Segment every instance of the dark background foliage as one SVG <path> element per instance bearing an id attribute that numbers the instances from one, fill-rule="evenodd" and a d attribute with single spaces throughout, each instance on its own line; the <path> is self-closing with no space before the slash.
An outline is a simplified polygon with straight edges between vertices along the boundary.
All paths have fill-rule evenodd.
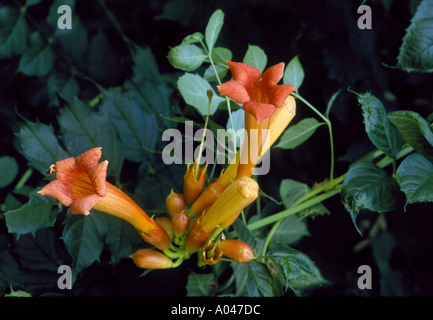
<path id="1" fill-rule="evenodd" d="M 177 72 L 167 61 L 168 50 L 181 42 L 184 36 L 204 29 L 210 15 L 219 8 L 225 12 L 225 23 L 217 44 L 232 49 L 235 62 L 241 60 L 249 44 L 258 45 L 267 52 L 269 66 L 281 61 L 287 62 L 294 56 L 298 55 L 306 74 L 301 90 L 302 95 L 323 112 L 331 95 L 341 89 L 330 115 L 334 130 L 336 161 L 336 175 L 343 174 L 351 163 L 374 148 L 365 133 L 361 111 L 354 93 L 345 90 L 349 87 L 356 92 L 370 91 L 384 102 L 387 111 L 403 109 L 413 110 L 426 117 L 433 111 L 432 74 L 407 73 L 384 65 L 395 65 L 401 41 L 418 1 L 366 1 L 373 11 L 373 29 L 361 31 L 357 26 L 357 9 L 361 1 L 312 0 L 306 1 L 275 1 L 253 0 L 247 1 L 177 0 L 111 1 L 105 2 L 115 16 L 125 35 L 140 46 L 151 48 L 161 74 L 173 74 Z M 431 205 L 417 204 L 385 214 L 364 213 L 359 224 L 365 232 L 362 238 L 358 233 L 337 195 L 324 203 L 331 213 L 308 221 L 311 236 L 303 238 L 296 248 L 308 254 L 331 284 L 312 290 L 310 296 L 357 296 L 402 295 L 406 296 L 431 295 L 433 286 L 433 261 L 431 257 L 432 239 L 430 229 L 432 225 Z M 49 107 L 50 97 L 47 91 L 47 77 L 29 77 L 17 72 L 19 57 L 0 60 L 0 120 L 1 155 L 13 156 L 19 163 L 19 178 L 26 170 L 27 161 L 18 151 L 14 134 L 22 120 L 18 114 L 32 121 L 56 124 L 56 113 Z M 121 261 L 114 270 L 110 265 L 94 265 L 87 269 L 74 286 L 74 295 L 185 295 L 186 276 L 191 269 L 199 273 L 194 260 L 183 264 L 180 269 L 165 271 L 153 271 L 152 277 L 136 278 L 140 271 L 129 261 Z M 88 46 L 94 46 L 93 55 L 84 56 L 76 65 L 79 69 L 106 87 L 120 86 L 132 74 L 127 46 L 97 2 L 77 0 L 74 8 L 88 34 Z M 329 169 L 329 142 L 323 126 L 308 142 L 293 150 L 274 150 L 270 174 L 259 178 L 261 186 L 268 194 L 278 196 L 279 181 L 283 178 L 291 178 L 312 185 L 325 179 Z M 366 264 L 373 268 L 373 290 L 359 290 L 357 286 L 357 267 Z M 52 1 L 43 2 L 29 9 L 28 13 L 37 21 L 45 19 Z M 86 102 L 99 93 L 92 83 L 81 79 L 79 95 Z M 315 115 L 299 102 L 295 122 L 305 117 Z M 376 235 L 365 242 L 372 227 L 385 220 L 385 225 Z M 28 184 L 34 187 L 41 186 L 42 176 L 35 172 Z M 137 165 L 131 164 L 123 167 L 122 175 L 128 176 L 137 170 Z M 101 30 L 105 33 L 107 42 L 101 43 L 94 39 Z M 173 105 L 184 105 L 175 92 Z M 7 230 L 0 220 L 0 235 L 7 235 Z M 0 204 L 10 190 L 2 189 Z"/>

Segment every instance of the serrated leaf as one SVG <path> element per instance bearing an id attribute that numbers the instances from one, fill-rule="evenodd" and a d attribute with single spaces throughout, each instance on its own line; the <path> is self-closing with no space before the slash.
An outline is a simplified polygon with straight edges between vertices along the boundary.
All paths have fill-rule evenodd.
<path id="1" fill-rule="evenodd" d="M 55 161 L 70 157 L 59 144 L 56 136 L 53 131 L 53 129 L 50 125 L 46 125 L 38 122 L 31 122 L 26 120 L 20 124 L 20 129 L 18 136 L 23 155 L 30 161 L 31 165 L 35 167 L 38 171 L 45 174 L 50 165 L 55 163 Z"/>
<path id="2" fill-rule="evenodd" d="M 33 234 L 38 230 L 42 228 L 53 226 L 56 219 L 57 212 L 51 208 L 57 201 L 51 197 L 39 195 L 36 190 L 30 194 L 29 201 L 20 208 L 15 210 L 9 211 L 4 213 L 6 223 L 9 233 L 14 233 L 18 236 L 30 233 Z"/>
<path id="3" fill-rule="evenodd" d="M 410 25 L 407 29 L 400 48 L 399 54 L 397 58 L 398 62 L 396 66 L 408 72 L 433 72 L 433 0 L 423 0 L 419 5 Z"/>
<path id="4" fill-rule="evenodd" d="M 73 278 L 84 269 L 86 268 L 99 259 L 104 243 L 103 238 L 105 233 L 101 230 L 105 224 L 102 213 L 96 212 L 91 212 L 91 214 L 87 216 L 81 215 L 73 215 L 69 214 L 65 222 L 62 238 L 66 248 L 73 260 L 72 268 Z"/>
<path id="5" fill-rule="evenodd" d="M 285 131 L 281 137 L 279 143 L 274 146 L 282 149 L 293 149 L 300 145 L 309 139 L 313 135 L 317 128 L 326 123 L 320 123 L 314 118 L 305 118 L 296 124 L 291 126 L 287 129 Z"/>
<path id="6" fill-rule="evenodd" d="M 133 68 L 133 81 L 139 85 L 144 82 L 149 81 L 156 84 L 160 84 L 160 74 L 158 69 L 158 65 L 152 52 L 150 48 L 142 48 L 138 46 L 135 46 L 135 53 L 133 56 L 134 65 Z"/>
<path id="7" fill-rule="evenodd" d="M 298 216 L 293 215 L 284 219 L 278 227 L 273 235 L 272 239 L 272 243 L 277 242 L 287 245 L 291 245 L 296 243 L 305 236 L 310 236 L 305 218 L 300 220 Z"/>
<path id="8" fill-rule="evenodd" d="M 171 48 L 167 57 L 171 65 L 176 68 L 185 71 L 193 71 L 200 67 L 207 57 L 204 53 L 201 48 L 193 44 L 184 44 Z"/>
<path id="9" fill-rule="evenodd" d="M 7 6 L 0 7 L 0 57 L 8 58 L 12 57 L 21 53 L 26 49 L 27 45 L 27 40 L 29 32 L 27 23 L 23 13 L 20 13 L 16 8 Z"/>
<path id="10" fill-rule="evenodd" d="M 45 44 L 40 34 L 36 32 L 30 35 L 29 41 L 29 46 L 25 52 L 22 55 L 20 59 L 17 71 L 29 76 L 39 76 L 41 77 L 47 75 L 51 70 L 53 66 L 55 57 L 50 45 Z"/>
<path id="11" fill-rule="evenodd" d="M 406 196 L 406 205 L 409 204 L 419 202 L 433 202 L 433 164 L 421 155 L 416 153 L 407 156 L 399 166 L 397 170 L 396 176 L 402 190 Z"/>
<path id="12" fill-rule="evenodd" d="M 279 190 L 280 196 L 283 203 L 286 208 L 287 209 L 291 208 L 295 203 L 310 192 L 311 188 L 306 184 L 295 180 L 289 179 L 282 179 Z M 305 217 L 313 215 L 320 215 L 329 214 L 329 210 L 321 203 L 319 203 L 298 213 L 297 218 L 301 217 Z"/>
<path id="13" fill-rule="evenodd" d="M 35 236 L 28 234 L 22 236 L 15 242 L 14 253 L 19 260 L 22 267 L 31 270 L 46 270 L 56 272 L 60 264 L 62 264 L 63 258 L 67 256 L 62 246 L 59 246 L 59 237 L 52 229 L 48 228 L 37 230 Z"/>
<path id="14" fill-rule="evenodd" d="M 147 149 L 154 150 L 157 140 L 156 119 L 155 115 L 147 112 L 141 100 L 129 92 L 118 92 L 111 90 L 102 91 L 104 98 L 100 110 L 108 116 L 115 128 L 125 149 L 125 156 L 128 160 L 139 162 L 147 158 Z"/>
<path id="15" fill-rule="evenodd" d="M 76 156 L 94 147 L 102 147 L 102 159 L 109 160 L 108 173 L 118 178 L 123 162 L 123 147 L 117 137 L 116 132 L 112 125 L 107 115 L 103 114 L 96 114 L 93 110 L 78 99 L 74 99 L 73 103 L 69 103 L 60 109 L 60 113 L 58 120 L 61 130 L 64 134 L 64 139 L 66 147 L 70 153 Z"/>
<path id="16" fill-rule="evenodd" d="M 142 245 L 143 241 L 136 229 L 130 224 L 124 220 L 111 215 L 105 214 L 104 217 L 106 221 L 107 226 L 107 230 L 105 238 L 105 243 L 108 247 L 110 251 L 111 255 L 111 262 L 116 265 L 121 259 L 126 258 L 135 251 L 138 245 Z"/>
<path id="17" fill-rule="evenodd" d="M 369 138 L 374 145 L 388 156 L 395 159 L 400 151 L 402 143 L 402 139 L 398 130 L 389 120 L 384 106 L 381 101 L 370 93 L 365 93 L 358 96 L 358 101 L 361 106 L 363 113 L 365 129 Z"/>
<path id="18" fill-rule="evenodd" d="M 213 273 L 202 274 L 198 274 L 192 271 L 188 277 L 186 286 L 187 296 L 192 297 L 198 297 L 209 296 L 212 291 L 215 287 L 211 283 L 216 279 Z"/>
<path id="19" fill-rule="evenodd" d="M 305 75 L 302 65 L 299 60 L 298 56 L 294 56 L 288 64 L 284 72 L 283 79 L 283 83 L 285 84 L 292 85 L 296 86 L 295 92 L 296 91 L 297 93 L 302 84 L 304 79 Z"/>
<path id="20" fill-rule="evenodd" d="M 178 79 L 177 85 L 180 92 L 186 103 L 192 106 L 202 115 L 207 115 L 208 111 L 209 100 L 207 94 L 207 90 L 211 89 L 213 93 L 213 97 L 209 114 L 213 115 L 217 109 L 220 102 L 225 101 L 225 100 L 216 94 L 207 80 L 198 75 L 189 73 L 186 73 Z"/>
<path id="21" fill-rule="evenodd" d="M 250 45 L 250 43 L 243 59 L 243 63 L 249 64 L 250 65 L 256 68 L 261 72 L 263 72 L 264 71 L 267 64 L 267 56 L 263 49 L 256 45 Z"/>
<path id="22" fill-rule="evenodd" d="M 0 158 L 0 169 L 1 167 L 0 176 L 0 188 L 3 188 L 9 185 L 15 178 L 18 172 L 18 165 L 15 159 L 9 156 L 3 156 L 1 157 Z"/>
<path id="23" fill-rule="evenodd" d="M 396 180 L 386 174 L 383 170 L 373 163 L 360 163 L 350 168 L 346 174 L 342 189 L 342 201 L 347 211 L 349 211 L 356 229 L 360 232 L 356 223 L 356 218 L 362 209 L 367 209 L 379 213 L 389 212 L 395 208 L 397 185 Z"/>
<path id="24" fill-rule="evenodd" d="M 403 111 L 397 111 L 389 113 L 388 116 L 389 120 L 397 127 L 404 141 L 410 144 L 416 152 L 421 154 L 431 161 L 433 161 L 433 131 L 427 121 L 414 111 L 405 110 Z"/>
<path id="25" fill-rule="evenodd" d="M 257 261 L 252 262 L 254 263 L 248 264 L 249 270 L 248 269 L 247 290 L 249 297 L 273 297 L 273 283 L 272 278 L 266 265 Z"/>
<path id="26" fill-rule="evenodd" d="M 246 242 L 248 244 L 254 249 L 256 245 L 256 241 L 252 233 L 241 219 L 236 219 L 234 223 L 231 225 L 233 226 L 239 240 Z"/>
<path id="27" fill-rule="evenodd" d="M 211 53 L 214 46 L 216 42 L 222 27 L 224 23 L 224 12 L 218 8 L 211 16 L 206 27 L 205 32 L 205 41 L 208 48 L 208 51 Z"/>
<path id="28" fill-rule="evenodd" d="M 208 81 L 216 81 L 223 79 L 226 75 L 229 69 L 228 69 L 226 61 L 228 60 L 232 60 L 232 53 L 229 49 L 221 47 L 215 47 L 212 52 L 211 56 L 214 63 L 214 69 L 211 64 L 206 68 L 203 77 Z M 215 75 L 215 70 L 218 76 Z"/>

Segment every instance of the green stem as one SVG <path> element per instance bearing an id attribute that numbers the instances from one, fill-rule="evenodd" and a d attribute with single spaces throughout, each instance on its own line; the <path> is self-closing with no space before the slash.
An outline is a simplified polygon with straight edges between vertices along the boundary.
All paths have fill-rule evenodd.
<path id="1" fill-rule="evenodd" d="M 211 56 L 211 54 L 207 49 L 203 41 L 201 39 L 200 42 L 208 58 L 213 70 L 217 80 L 218 84 L 221 85 L 221 81 L 219 77 L 218 73 L 216 69 L 215 64 Z M 234 150 L 236 150 L 236 137 L 234 131 L 234 127 L 231 112 L 230 102 L 228 97 L 226 96 L 225 96 L 229 117 L 230 124 L 232 129 L 232 137 L 234 146 Z"/>
<path id="2" fill-rule="evenodd" d="M 329 192 L 322 194 L 304 202 L 296 206 L 289 209 L 284 210 L 280 212 L 264 218 L 258 221 L 252 223 L 246 226 L 251 230 L 254 230 L 260 228 L 278 221 L 279 220 L 295 214 L 300 212 L 329 198 L 341 192 L 341 187 L 337 187 Z"/>
<path id="3" fill-rule="evenodd" d="M 25 184 L 28 180 L 32 174 L 33 173 L 33 169 L 32 168 L 28 168 L 18 182 L 15 187 L 14 190 L 17 190 L 24 186 Z"/>
<path id="4" fill-rule="evenodd" d="M 303 102 L 306 105 L 320 117 L 327 124 L 330 138 L 330 154 L 331 152 L 330 178 L 331 182 L 333 180 L 334 172 L 334 144 L 333 139 L 332 126 L 330 120 L 319 111 L 311 104 L 301 96 L 297 93 L 293 92 L 292 95 L 296 98 Z"/>

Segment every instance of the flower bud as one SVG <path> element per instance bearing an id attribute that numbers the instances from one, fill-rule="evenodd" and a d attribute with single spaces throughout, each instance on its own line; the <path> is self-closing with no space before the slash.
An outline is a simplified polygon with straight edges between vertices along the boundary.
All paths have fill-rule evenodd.
<path id="1" fill-rule="evenodd" d="M 168 236 L 170 240 L 172 240 L 174 235 L 171 218 L 166 217 L 159 217 L 155 219 L 156 224 L 157 223 L 164 229 Z"/>
<path id="2" fill-rule="evenodd" d="M 199 196 L 203 189 L 206 181 L 206 174 L 207 164 L 203 167 L 200 168 L 196 162 L 192 166 L 188 164 L 186 173 L 184 177 L 184 192 L 183 196 L 185 201 L 188 205 L 192 204 L 197 197 Z"/>
<path id="3" fill-rule="evenodd" d="M 173 261 L 161 252 L 150 249 L 139 249 L 132 255 L 130 257 L 136 265 L 141 268 L 148 269 L 160 269 L 171 268 L 173 264 Z"/>
<path id="4" fill-rule="evenodd" d="M 188 229 L 190 223 L 190 219 L 188 214 L 183 210 L 172 217 L 172 225 L 173 231 L 175 236 L 179 237 L 183 235 Z"/>
<path id="5" fill-rule="evenodd" d="M 221 240 L 220 245 L 223 254 L 227 257 L 241 263 L 246 263 L 255 258 L 252 248 L 246 243 L 242 241 L 234 239 L 227 240 Z"/>
<path id="6" fill-rule="evenodd" d="M 209 265 L 213 265 L 219 262 L 220 262 L 223 252 L 220 247 L 220 243 L 219 240 L 216 244 L 211 242 L 203 246 L 200 251 L 200 258 L 202 263 Z"/>
<path id="7" fill-rule="evenodd" d="M 173 191 L 173 188 L 170 193 L 166 199 L 166 205 L 169 212 L 172 217 L 176 214 L 180 212 L 185 209 L 185 203 L 183 197 L 179 194 Z"/>

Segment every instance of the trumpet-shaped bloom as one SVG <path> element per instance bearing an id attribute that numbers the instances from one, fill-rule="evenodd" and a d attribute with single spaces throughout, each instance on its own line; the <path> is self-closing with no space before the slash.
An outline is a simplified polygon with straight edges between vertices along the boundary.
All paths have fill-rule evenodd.
<path id="1" fill-rule="evenodd" d="M 98 162 L 102 155 L 101 148 L 95 148 L 85 152 L 76 158 L 71 157 L 63 160 L 57 161 L 56 164 L 51 166 L 50 171 L 56 173 L 56 178 L 38 192 L 42 195 L 45 195 L 53 197 L 59 200 L 64 206 L 70 206 L 71 213 L 88 215 L 92 208 L 121 218 L 129 222 L 137 229 L 144 240 L 163 250 L 169 247 L 170 241 L 168 236 L 164 229 L 146 214 L 134 201 L 118 188 L 106 181 L 106 174 L 108 161 Z"/>
<path id="2" fill-rule="evenodd" d="M 231 98 L 238 103 L 243 104 L 243 109 L 247 112 L 253 115 L 257 122 L 261 122 L 266 119 L 270 118 L 276 109 L 281 107 L 291 92 L 295 90 L 295 86 L 283 84 L 277 85 L 284 73 L 284 63 L 277 64 L 267 69 L 263 74 L 256 68 L 244 63 L 226 61 L 232 73 L 233 79 L 218 86 L 218 89 L 221 94 Z"/>
<path id="3" fill-rule="evenodd" d="M 208 238 L 213 230 L 218 227 L 225 228 L 235 221 L 243 209 L 251 203 L 257 198 L 259 188 L 257 182 L 251 178 L 244 176 L 235 181 L 222 192 L 209 209 L 196 219 L 191 227 L 186 243 L 186 249 L 191 252 L 196 250 L 201 247 Z"/>
<path id="4" fill-rule="evenodd" d="M 202 247 L 200 251 L 200 256 L 201 262 L 208 265 L 212 265 L 216 264 L 221 261 L 221 256 L 222 258 L 223 252 L 220 246 L 220 241 L 216 242 L 218 243 L 214 243 L 210 242 Z"/>

